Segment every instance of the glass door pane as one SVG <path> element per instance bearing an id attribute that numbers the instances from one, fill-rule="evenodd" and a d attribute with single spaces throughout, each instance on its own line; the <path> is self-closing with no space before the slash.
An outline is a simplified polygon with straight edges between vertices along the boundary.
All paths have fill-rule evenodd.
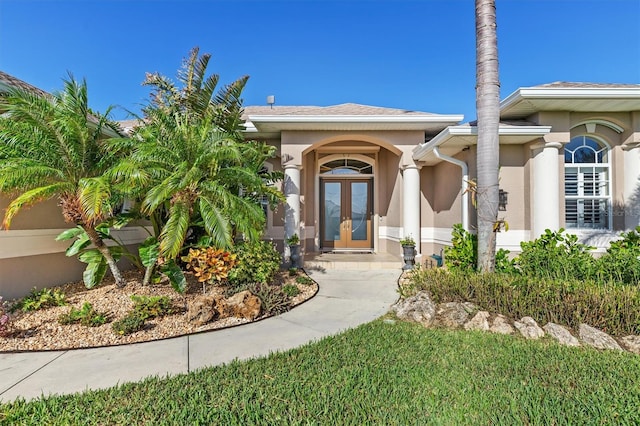
<path id="1" fill-rule="evenodd" d="M 342 187 L 341 182 L 324 182 L 324 196 L 322 201 L 324 206 L 324 241 L 336 241 L 340 240 L 341 217 L 342 193 Z"/>
<path id="2" fill-rule="evenodd" d="M 369 182 L 351 182 L 351 241 L 366 241 L 368 238 L 368 227 L 369 193 Z"/>

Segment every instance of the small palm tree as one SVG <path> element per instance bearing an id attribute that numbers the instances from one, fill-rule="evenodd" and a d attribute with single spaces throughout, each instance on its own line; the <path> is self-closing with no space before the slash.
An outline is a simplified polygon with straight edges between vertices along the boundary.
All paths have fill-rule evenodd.
<path id="1" fill-rule="evenodd" d="M 13 87 L 0 97 L 0 109 L 3 113 L 0 117 L 0 193 L 8 194 L 13 198 L 4 214 L 3 228 L 8 229 L 13 218 L 22 208 L 47 199 L 57 198 L 65 220 L 82 228 L 105 260 L 119 286 L 126 284 L 112 255 L 95 228 L 111 216 L 111 207 L 114 196 L 109 182 L 103 174 L 112 163 L 114 159 L 100 142 L 106 135 L 117 136 L 117 127 L 105 116 L 89 110 L 86 80 L 78 83 L 70 74 L 68 79 L 64 80 L 64 91 L 50 95 L 43 95 Z"/>
<path id="2" fill-rule="evenodd" d="M 241 124 L 242 104 L 240 96 L 248 77 L 243 77 L 217 91 L 218 75 L 205 76 L 210 54 L 198 56 L 198 49 L 194 47 L 178 75 L 181 87 L 176 86 L 171 80 L 158 74 L 148 74 L 144 83 L 153 87 L 151 103 L 144 109 L 145 116 L 139 129 L 130 138 L 110 141 L 114 152 L 127 152 L 127 158 L 110 171 L 117 181 L 134 183 L 133 187 L 145 188 L 141 203 L 141 212 L 162 222 L 156 231 L 160 242 L 160 255 L 167 259 L 176 259 L 184 245 L 188 234 L 193 233 L 195 228 L 202 228 L 209 236 L 212 244 L 221 248 L 230 246 L 237 232 L 252 240 L 260 236 L 264 226 L 264 216 L 258 199 L 266 195 L 273 204 L 283 198 L 277 190 L 268 186 L 260 172 L 263 162 L 274 155 L 274 148 L 261 143 L 244 141 Z"/>

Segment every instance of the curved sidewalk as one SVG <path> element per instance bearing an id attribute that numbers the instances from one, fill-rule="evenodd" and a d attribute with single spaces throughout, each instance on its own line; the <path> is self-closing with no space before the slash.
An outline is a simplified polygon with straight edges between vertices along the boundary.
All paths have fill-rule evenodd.
<path id="1" fill-rule="evenodd" d="M 113 347 L 30 353 L 0 354 L 0 402 L 9 402 L 21 396 L 27 400 L 50 394 L 68 394 L 86 390 L 108 388 L 122 383 L 138 381 L 149 376 L 162 376 L 186 373 L 205 367 L 222 364 L 237 359 L 247 359 L 267 355 L 272 352 L 287 350 L 375 319 L 384 314 L 397 299 L 397 282 L 400 270 L 327 270 L 323 271 L 309 271 L 309 275 L 318 282 L 320 289 L 313 299 L 282 315 L 244 326 L 158 341 Z"/>

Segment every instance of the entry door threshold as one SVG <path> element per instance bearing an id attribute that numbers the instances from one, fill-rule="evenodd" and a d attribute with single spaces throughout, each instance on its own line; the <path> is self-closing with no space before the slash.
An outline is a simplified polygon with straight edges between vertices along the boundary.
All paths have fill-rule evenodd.
<path id="1" fill-rule="evenodd" d="M 373 249 L 334 249 L 330 250 L 323 250 L 323 253 L 344 254 L 374 254 Z"/>

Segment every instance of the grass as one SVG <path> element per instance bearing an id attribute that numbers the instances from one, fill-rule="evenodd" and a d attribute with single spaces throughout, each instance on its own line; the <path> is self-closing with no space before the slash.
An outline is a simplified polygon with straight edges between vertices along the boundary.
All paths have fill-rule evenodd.
<path id="1" fill-rule="evenodd" d="M 93 391 L 71 396 L 52 397 L 28 403 L 21 401 L 0 406 L 0 424 L 223 424 L 227 425 L 268 424 L 526 424 L 637 424 L 640 420 L 640 356 L 624 353 L 596 351 L 592 349 L 562 347 L 550 341 L 527 341 L 515 337 L 472 332 L 425 329 L 418 325 L 399 322 L 392 324 L 377 321 L 295 350 L 248 362 L 240 362 L 166 379 L 155 378 L 102 391 Z"/>

